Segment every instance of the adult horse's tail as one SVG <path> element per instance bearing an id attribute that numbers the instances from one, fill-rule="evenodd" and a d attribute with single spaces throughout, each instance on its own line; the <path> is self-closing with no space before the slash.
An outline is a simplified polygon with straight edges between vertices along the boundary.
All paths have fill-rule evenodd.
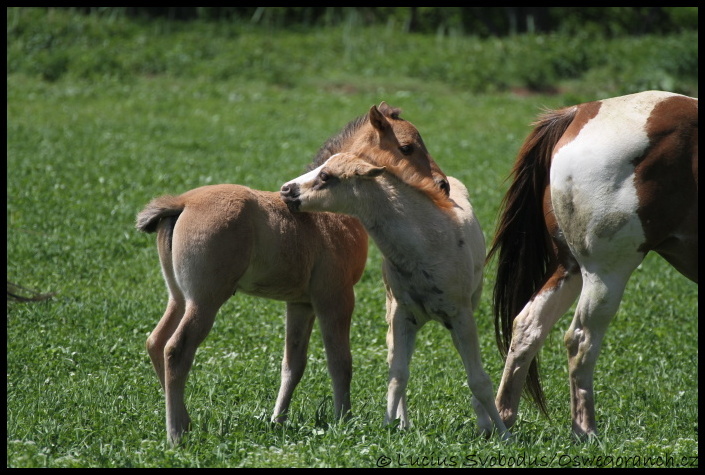
<path id="1" fill-rule="evenodd" d="M 513 180 L 501 204 L 501 214 L 493 242 L 487 257 L 487 262 L 498 253 L 497 274 L 493 295 L 496 341 L 502 355 L 505 359 L 510 346 L 514 319 L 547 279 L 547 271 L 555 260 L 555 253 L 544 217 L 544 196 L 549 182 L 552 153 L 556 144 L 574 118 L 577 108 L 571 107 L 555 111 L 547 111 L 533 124 L 535 128 L 528 136 L 520 150 L 511 173 Z M 537 355 L 529 368 L 526 389 L 541 411 L 547 415 L 545 398 L 540 384 Z"/>

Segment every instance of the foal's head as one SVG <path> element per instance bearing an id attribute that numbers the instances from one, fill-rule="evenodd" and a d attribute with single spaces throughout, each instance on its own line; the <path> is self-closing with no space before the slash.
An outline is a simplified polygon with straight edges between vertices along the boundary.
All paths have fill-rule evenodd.
<path id="1" fill-rule="evenodd" d="M 321 165 L 334 154 L 342 152 L 349 152 L 359 156 L 365 157 L 378 166 L 392 166 L 398 169 L 403 169 L 406 176 L 430 177 L 447 196 L 449 192 L 448 178 L 429 153 L 419 132 L 414 125 L 400 117 L 401 110 L 390 106 L 382 101 L 379 106 L 372 106 L 368 113 L 352 121 L 339 133 L 328 140 L 318 152 L 311 167 L 315 168 Z"/>
<path id="2" fill-rule="evenodd" d="M 348 152 L 343 152 L 332 156 L 317 168 L 284 184 L 281 188 L 280 195 L 291 211 L 302 211 L 306 212 L 329 211 L 356 215 L 356 209 L 360 202 L 372 196 L 373 192 L 365 183 L 387 172 L 401 182 L 423 193 L 438 207 L 447 209 L 452 207 L 452 202 L 446 195 L 444 191 L 439 189 L 430 176 L 424 176 L 408 172 L 407 168 L 392 165 L 388 166 L 380 166 L 368 158 Z M 378 188 L 380 184 L 374 184 L 374 189 Z"/>
<path id="3" fill-rule="evenodd" d="M 356 181 L 375 178 L 385 172 L 385 167 L 375 165 L 351 153 L 342 152 L 332 156 L 317 168 L 299 177 L 289 181 L 282 186 L 280 192 L 281 197 L 291 211 L 319 211 L 346 212 L 349 208 L 348 203 L 357 202 Z"/>

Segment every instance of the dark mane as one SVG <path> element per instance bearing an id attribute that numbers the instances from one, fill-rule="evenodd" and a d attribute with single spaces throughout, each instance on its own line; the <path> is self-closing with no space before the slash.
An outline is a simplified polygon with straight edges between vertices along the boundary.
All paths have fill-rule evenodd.
<path id="1" fill-rule="evenodd" d="M 369 114 L 364 114 L 352 120 L 339 132 L 335 135 L 329 138 L 320 148 L 316 154 L 312 162 L 307 166 L 307 170 L 312 170 L 323 164 L 331 156 L 342 151 L 344 146 L 350 138 L 354 136 L 358 131 L 368 120 Z M 387 117 L 394 120 L 404 120 L 399 117 L 402 109 L 391 107 L 385 104 L 378 109 Z"/>
<path id="2" fill-rule="evenodd" d="M 368 113 L 351 120 L 340 132 L 330 137 L 320 148 L 314 157 L 313 162 L 308 165 L 307 169 L 312 170 L 323 164 L 331 156 L 341 151 L 343 146 L 349 139 L 355 135 L 360 128 L 368 119 Z"/>

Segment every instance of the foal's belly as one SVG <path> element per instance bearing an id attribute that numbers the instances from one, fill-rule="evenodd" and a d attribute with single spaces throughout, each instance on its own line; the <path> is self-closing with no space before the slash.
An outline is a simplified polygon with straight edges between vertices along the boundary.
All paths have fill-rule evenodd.
<path id="1" fill-rule="evenodd" d="M 292 302 L 309 302 L 309 275 L 301 273 L 293 272 L 282 273 L 278 272 L 259 272 L 256 270 L 248 270 L 238 282 L 236 287 L 236 291 L 257 297 Z"/>
<path id="2" fill-rule="evenodd" d="M 459 312 L 459 305 L 445 286 L 436 285 L 433 280 L 423 276 L 419 279 L 414 278 L 408 279 L 395 274 L 394 278 L 388 275 L 387 280 L 393 295 L 399 305 L 406 309 L 414 318 L 414 323 L 419 327 L 429 320 L 434 320 L 439 322 L 449 329 L 452 328 L 452 322 L 457 316 Z"/>

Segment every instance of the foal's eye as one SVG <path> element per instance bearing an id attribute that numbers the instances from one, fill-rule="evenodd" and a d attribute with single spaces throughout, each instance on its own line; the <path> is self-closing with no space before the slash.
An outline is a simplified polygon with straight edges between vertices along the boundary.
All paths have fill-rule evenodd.
<path id="1" fill-rule="evenodd" d="M 324 182 L 328 180 L 330 177 L 328 173 L 323 171 L 319 173 L 319 179 Z"/>
<path id="2" fill-rule="evenodd" d="M 402 154 L 406 155 L 410 155 L 412 154 L 414 150 L 414 146 L 410 144 L 408 145 L 404 145 L 400 147 L 399 148 Z"/>

